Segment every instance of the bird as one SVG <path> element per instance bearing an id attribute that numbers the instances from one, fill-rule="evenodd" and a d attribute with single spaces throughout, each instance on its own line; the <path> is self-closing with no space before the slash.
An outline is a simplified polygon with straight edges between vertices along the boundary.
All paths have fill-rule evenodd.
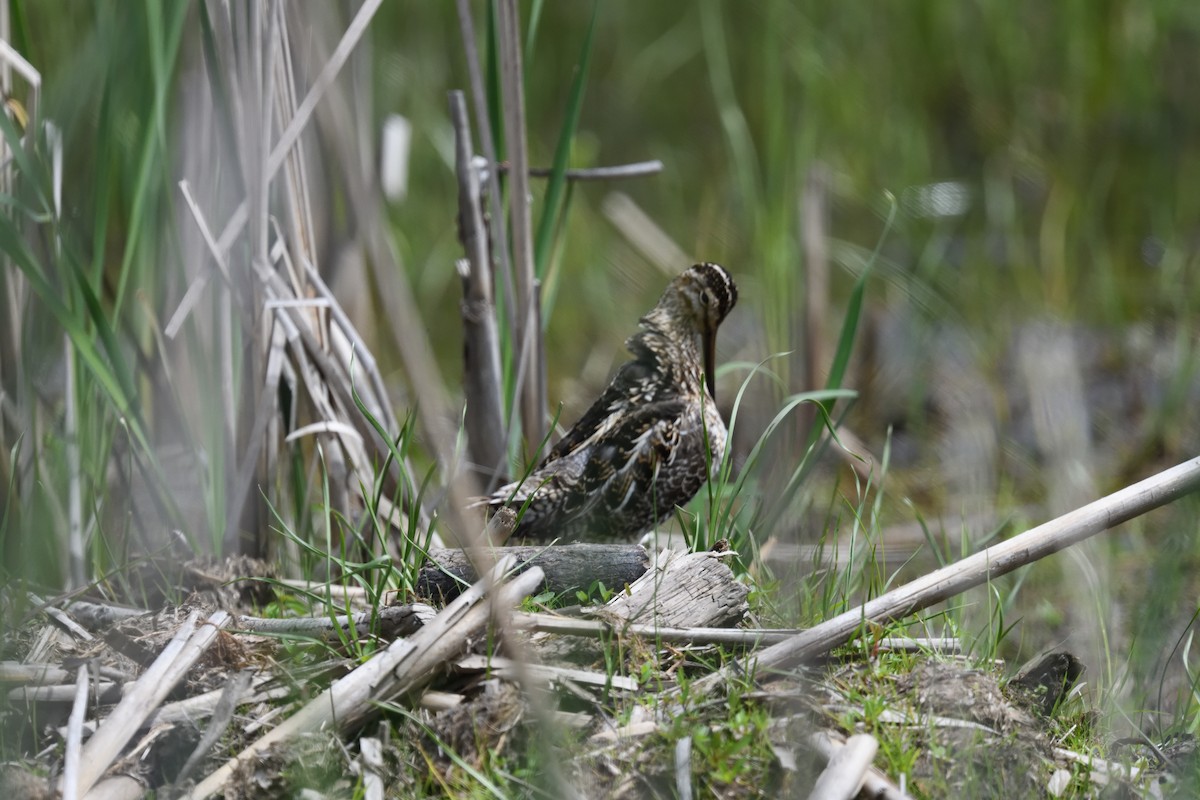
<path id="1" fill-rule="evenodd" d="M 688 268 L 670 282 L 655 306 L 639 320 L 639 330 L 624 343 L 633 357 L 620 367 L 606 388 L 585 413 L 525 478 L 503 486 L 476 502 L 494 513 L 501 508 L 515 509 L 519 514 L 510 538 L 542 542 L 629 541 L 646 532 L 692 498 L 704 483 L 718 474 L 728 434 L 715 402 L 715 339 L 718 328 L 737 302 L 737 285 L 723 266 L 705 261 Z"/>

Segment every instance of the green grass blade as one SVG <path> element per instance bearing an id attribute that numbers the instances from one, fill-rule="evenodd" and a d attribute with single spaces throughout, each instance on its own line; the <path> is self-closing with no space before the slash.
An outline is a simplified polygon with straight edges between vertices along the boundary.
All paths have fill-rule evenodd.
<path id="1" fill-rule="evenodd" d="M 27 147 L 9 114 L 0 112 L 0 129 L 8 145 L 10 153 L 16 168 L 15 173 L 29 178 L 22 185 L 33 193 L 37 203 L 33 208 L 26 206 L 26 211 L 35 219 L 52 218 L 54 212 L 53 205 L 44 189 L 51 184 L 50 176 L 43 161 L 35 157 Z M 29 135 L 30 141 L 34 141 L 33 133 L 39 123 L 35 120 L 30 120 L 31 131 Z"/>
<path id="2" fill-rule="evenodd" d="M 530 71 L 535 49 L 535 45 L 544 6 L 544 0 L 533 0 L 531 5 L 526 37 L 523 66 L 526 74 Z"/>
<path id="3" fill-rule="evenodd" d="M 551 237 L 550 253 L 542 284 L 542 321 L 543 331 L 549 328 L 549 321 L 552 316 L 562 278 L 563 250 L 565 222 L 569 215 L 575 188 L 573 183 L 567 182 L 555 232 Z"/>
<path id="4" fill-rule="evenodd" d="M 176 4 L 174 17 L 166 25 L 167 31 L 159 30 L 164 24 L 154 0 L 147 0 L 147 23 L 152 77 L 154 88 L 152 113 L 153 123 L 145 127 L 137 170 L 135 189 L 128 220 L 129 226 L 124 237 L 127 244 L 123 252 L 113 304 L 113 320 L 120 319 L 131 278 L 133 260 L 143 247 L 155 248 L 155 241 L 142 241 L 142 229 L 152 223 L 150 216 L 159 213 L 154 195 L 155 188 L 161 188 L 167 202 L 171 196 L 169 170 L 163 169 L 159 155 L 167 155 L 165 111 L 168 100 L 168 91 L 172 84 L 173 68 L 178 54 L 188 10 L 186 4 Z"/>
<path id="5" fill-rule="evenodd" d="M 0 251 L 9 257 L 25 275 L 35 293 L 69 336 L 78 353 L 96 379 L 109 395 L 119 411 L 123 414 L 132 412 L 130 395 L 126 388 L 128 384 L 119 379 L 96 348 L 91 333 L 86 330 L 80 320 L 60 298 L 60 292 L 52 285 L 31 253 L 10 220 L 0 215 Z"/>
<path id="6" fill-rule="evenodd" d="M 593 47 L 595 27 L 599 6 L 598 2 L 594 2 L 591 18 L 584 39 L 582 50 L 568 98 L 566 116 L 559 134 L 540 219 L 537 228 L 534 245 L 535 273 L 539 279 L 544 278 L 552 247 L 558 217 L 566 183 L 566 173 L 570 156 L 571 145 L 578 127 Z"/>
<path id="7" fill-rule="evenodd" d="M 759 161 L 748 122 L 739 103 L 726 40 L 727 32 L 721 17 L 721 6 L 710 0 L 701 5 L 701 27 L 712 92 L 729 145 L 741 196 L 740 201 L 746 209 L 762 209 Z"/>
<path id="8" fill-rule="evenodd" d="M 830 370 L 826 388 L 840 388 L 851 355 L 864 300 L 866 282 L 878 257 L 883 244 L 887 237 L 894 222 L 898 205 L 889 192 L 888 197 L 890 205 L 887 219 L 871 257 L 860 274 L 853 288 L 839 337 L 837 349 Z"/>
<path id="9" fill-rule="evenodd" d="M 489 2 L 487 6 L 486 37 L 487 46 L 486 55 L 486 89 L 489 120 L 492 132 L 497 162 L 504 162 L 506 157 L 506 145 L 504 134 L 502 96 L 500 81 L 499 46 L 495 6 L 495 2 Z"/>

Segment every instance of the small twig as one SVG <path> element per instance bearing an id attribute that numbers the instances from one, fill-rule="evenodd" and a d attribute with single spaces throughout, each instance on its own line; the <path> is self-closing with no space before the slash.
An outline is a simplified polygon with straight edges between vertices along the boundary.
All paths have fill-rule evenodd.
<path id="1" fill-rule="evenodd" d="M 514 616 L 512 624 L 515 628 L 560 635 L 595 638 L 602 638 L 616 634 L 672 643 L 704 645 L 725 645 L 751 648 L 776 644 L 801 633 L 804 629 L 750 629 L 707 627 L 661 627 L 650 624 L 628 623 L 614 623 L 603 620 L 580 619 L 541 613 L 522 613 Z M 922 652 L 927 650 L 945 654 L 961 653 L 961 641 L 956 638 L 887 637 L 878 641 L 877 648 L 882 651 Z"/>
<path id="2" fill-rule="evenodd" d="M 597 181 L 616 180 L 643 177 L 659 173 L 665 168 L 661 159 L 620 165 L 588 168 L 568 168 L 565 172 L 566 179 L 577 181 Z M 553 170 L 547 167 L 530 167 L 528 173 L 532 177 L 549 177 Z M 496 166 L 503 173 L 510 173 L 509 162 L 502 162 Z"/>
<path id="3" fill-rule="evenodd" d="M 221 692 L 220 698 L 209 721 L 204 727 L 204 733 L 174 780 L 176 786 L 186 781 L 216 743 L 233 720 L 234 712 L 250 687 L 254 672 L 247 670 L 241 670 L 227 681 Z"/>
<path id="4" fill-rule="evenodd" d="M 592 735 L 588 740 L 593 743 L 608 743 L 620 741 L 626 739 L 642 737 L 661 731 L 661 725 L 655 720 L 643 720 L 614 728 L 607 728 Z M 590 753 L 584 753 L 584 758 L 590 757 Z"/>
<path id="5" fill-rule="evenodd" d="M 308 634 L 333 632 L 337 629 L 349 635 L 350 629 L 369 625 L 374 621 L 394 627 L 394 636 L 409 636 L 437 615 L 436 611 L 428 605 L 415 603 L 406 605 L 390 606 L 372 611 L 365 611 L 349 615 L 339 615 L 334 617 L 262 618 L 240 615 L 235 618 L 232 628 L 259 634 Z"/>
<path id="6" fill-rule="evenodd" d="M 1079 753 L 1068 749 L 1056 747 L 1052 752 L 1056 758 L 1083 765 L 1092 770 L 1091 780 L 1102 786 L 1108 784 L 1113 776 L 1125 780 L 1134 781 L 1141 777 L 1144 770 L 1142 768 Z"/>
<path id="7" fill-rule="evenodd" d="M 671 627 L 648 624 L 571 618 L 539 613 L 522 613 L 513 617 L 513 627 L 539 632 L 560 635 L 593 638 L 602 638 L 615 635 L 634 636 L 654 641 L 688 644 L 713 644 L 752 647 L 768 645 L 783 641 L 797 633 L 798 629 L 759 630 L 706 627 Z"/>
<path id="8" fill-rule="evenodd" d="M 635 678 L 618 675 L 610 675 L 604 672 L 551 665 L 537 664 L 524 664 L 529 680 L 542 686 L 556 682 L 569 681 L 579 684 L 590 685 L 636 692 L 639 684 Z M 456 668 L 469 672 L 486 672 L 491 675 L 515 681 L 518 665 L 512 659 L 480 654 L 467 656 L 456 663 Z"/>

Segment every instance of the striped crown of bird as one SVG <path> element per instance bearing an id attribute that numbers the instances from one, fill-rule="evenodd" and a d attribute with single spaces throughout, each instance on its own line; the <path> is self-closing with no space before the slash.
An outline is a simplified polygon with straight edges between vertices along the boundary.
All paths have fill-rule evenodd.
<path id="1" fill-rule="evenodd" d="M 715 339 L 718 327 L 737 302 L 737 287 L 728 272 L 718 264 L 702 263 L 685 270 L 670 283 L 654 308 L 640 320 L 640 330 L 625 342 L 633 357 L 621 366 L 604 392 L 526 478 L 500 488 L 479 502 L 493 512 L 505 506 L 520 512 L 512 537 L 539 541 L 615 540 L 636 538 L 689 501 L 706 481 L 718 473 L 728 433 L 714 401 Z"/>

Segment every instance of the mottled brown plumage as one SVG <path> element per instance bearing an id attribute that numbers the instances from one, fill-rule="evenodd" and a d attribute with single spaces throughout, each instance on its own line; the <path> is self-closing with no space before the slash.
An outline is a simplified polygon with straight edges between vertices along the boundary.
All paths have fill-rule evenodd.
<path id="1" fill-rule="evenodd" d="M 525 508 L 512 535 L 537 541 L 626 539 L 639 535 L 689 501 L 719 466 L 728 433 L 714 402 L 715 337 L 718 326 L 737 302 L 737 289 L 730 275 L 719 265 L 707 263 L 694 265 L 672 281 L 654 308 L 639 321 L 641 329 L 625 343 L 634 358 L 621 366 L 607 388 L 526 479 L 503 487 L 481 502 L 492 508 Z"/>

